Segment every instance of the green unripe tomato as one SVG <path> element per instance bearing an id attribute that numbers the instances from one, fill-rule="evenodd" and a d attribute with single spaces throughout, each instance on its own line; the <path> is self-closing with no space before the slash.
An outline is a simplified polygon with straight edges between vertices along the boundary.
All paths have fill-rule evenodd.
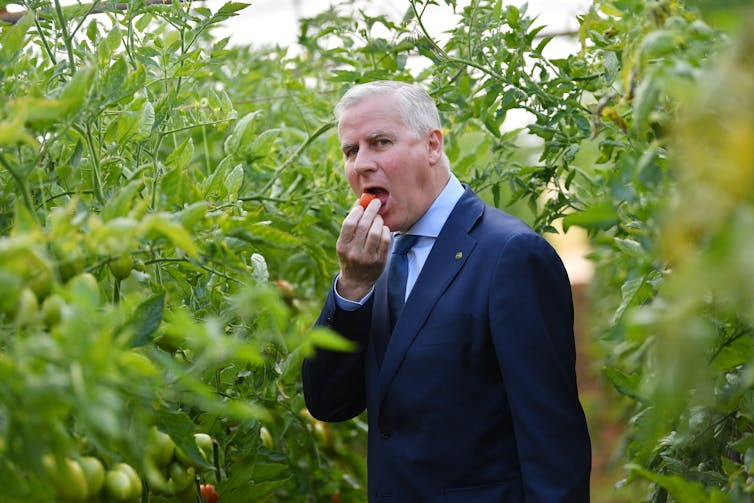
<path id="1" fill-rule="evenodd" d="M 186 344 L 186 334 L 174 329 L 164 330 L 161 326 L 158 330 L 158 334 L 154 340 L 156 345 L 163 350 L 172 353 L 174 353 L 180 349 L 184 348 Z"/>
<path id="2" fill-rule="evenodd" d="M 28 287 L 31 288 L 38 298 L 44 298 L 51 292 L 53 283 L 53 273 L 52 268 L 46 267 L 41 270 L 36 272 L 32 277 L 30 277 L 27 283 Z"/>
<path id="3" fill-rule="evenodd" d="M 103 465 L 97 457 L 89 456 L 83 456 L 78 461 L 85 475 L 88 489 L 88 493 L 90 497 L 98 494 L 102 489 L 105 479 L 105 470 Z"/>
<path id="4" fill-rule="evenodd" d="M 123 472 L 128 478 L 130 483 L 131 489 L 131 493 L 133 498 L 140 496 L 142 492 L 142 483 L 140 478 L 138 474 L 132 466 L 126 463 L 117 463 L 113 468 L 113 470 Z"/>
<path id="5" fill-rule="evenodd" d="M 33 323 L 38 319 L 39 305 L 36 294 L 29 288 L 24 288 L 21 292 L 18 301 L 15 320 L 17 324 L 25 326 Z"/>
<path id="6" fill-rule="evenodd" d="M 205 433 L 195 433 L 194 436 L 196 443 L 199 448 L 203 453 L 206 459 L 211 461 L 213 456 L 213 442 L 211 436 Z"/>
<path id="7" fill-rule="evenodd" d="M 84 272 L 77 275 L 72 279 L 75 283 L 80 284 L 85 288 L 99 291 L 98 281 L 94 275 L 88 272 Z"/>
<path id="8" fill-rule="evenodd" d="M 154 427 L 150 431 L 147 449 L 147 453 L 157 466 L 161 468 L 167 466 L 173 457 L 175 449 L 175 444 L 171 437 L 167 434 Z"/>
<path id="9" fill-rule="evenodd" d="M 84 272 L 76 276 L 69 281 L 66 286 L 70 293 L 70 297 L 76 298 L 78 303 L 85 301 L 90 304 L 97 305 L 102 301 L 98 282 L 94 275 L 88 272 Z"/>
<path id="10" fill-rule="evenodd" d="M 84 256 L 79 256 L 75 257 L 68 257 L 63 260 L 61 260 L 58 266 L 58 272 L 61 280 L 64 284 L 70 279 L 83 271 L 86 264 Z"/>
<path id="11" fill-rule="evenodd" d="M 147 457 L 144 463 L 143 469 L 143 473 L 151 491 L 156 494 L 171 495 L 175 492 L 173 488 L 170 485 L 163 468 L 159 468 L 151 458 Z"/>
<path id="12" fill-rule="evenodd" d="M 51 328 L 59 323 L 62 318 L 63 310 L 66 304 L 62 297 L 56 294 L 52 294 L 43 301 L 41 309 L 41 316 L 44 323 L 48 328 Z"/>
<path id="13" fill-rule="evenodd" d="M 19 297 L 23 286 L 21 278 L 7 270 L 0 269 L 0 318 L 3 314 L 9 319 L 14 319 Z"/>
<path id="14" fill-rule="evenodd" d="M 110 261 L 108 265 L 111 272 L 117 280 L 122 280 L 126 278 L 130 275 L 134 263 L 132 255 L 129 253 L 124 253 L 115 259 Z"/>
<path id="15" fill-rule="evenodd" d="M 134 499 L 135 497 L 133 493 L 131 481 L 126 473 L 120 470 L 109 470 L 105 477 L 105 489 L 108 496 L 116 501 L 125 501 Z"/>
<path id="16" fill-rule="evenodd" d="M 194 483 L 196 475 L 195 469 L 189 465 L 188 467 L 177 461 L 173 461 L 169 467 L 170 480 L 174 483 L 177 492 L 182 492 Z"/>
<path id="17" fill-rule="evenodd" d="M 57 494 L 61 499 L 71 501 L 83 501 L 88 498 L 89 492 L 85 473 L 80 464 L 71 458 L 67 458 L 60 464 L 52 455 L 48 454 L 43 457 L 42 462 L 48 476 L 51 480 Z"/>

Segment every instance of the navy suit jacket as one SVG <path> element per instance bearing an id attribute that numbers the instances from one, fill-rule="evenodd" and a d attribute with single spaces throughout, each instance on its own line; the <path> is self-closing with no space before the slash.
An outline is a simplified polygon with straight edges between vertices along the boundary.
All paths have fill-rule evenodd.
<path id="1" fill-rule="evenodd" d="M 373 339 L 389 332 L 385 273 L 377 280 L 372 298 L 361 308 L 353 312 L 338 309 L 331 291 L 318 321 L 357 343 L 359 350 L 348 354 L 320 349 L 304 362 L 302 373 L 306 404 L 313 416 L 325 421 L 343 421 L 368 410 L 368 488 L 370 501 L 487 503 L 548 502 L 579 503 L 589 501 L 591 450 L 586 421 L 577 394 L 571 289 L 563 263 L 549 244 L 521 221 L 486 204 L 467 188 L 439 235 L 396 324 L 380 366 L 375 355 Z"/>

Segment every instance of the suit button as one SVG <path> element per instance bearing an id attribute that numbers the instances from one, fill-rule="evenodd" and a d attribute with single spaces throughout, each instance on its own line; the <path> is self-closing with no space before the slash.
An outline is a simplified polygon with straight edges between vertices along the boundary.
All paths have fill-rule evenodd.
<path id="1" fill-rule="evenodd" d="M 384 439 L 386 439 L 390 438 L 391 434 L 390 432 L 384 431 L 382 432 L 381 433 L 381 437 Z"/>

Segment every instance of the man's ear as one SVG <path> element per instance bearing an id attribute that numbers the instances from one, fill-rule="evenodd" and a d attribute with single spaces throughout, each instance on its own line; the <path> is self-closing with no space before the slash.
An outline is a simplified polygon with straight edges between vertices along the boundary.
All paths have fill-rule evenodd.
<path id="1" fill-rule="evenodd" d="M 438 163 L 442 157 L 443 153 L 443 137 L 441 129 L 432 129 L 427 134 L 427 147 L 430 164 L 434 165 Z"/>

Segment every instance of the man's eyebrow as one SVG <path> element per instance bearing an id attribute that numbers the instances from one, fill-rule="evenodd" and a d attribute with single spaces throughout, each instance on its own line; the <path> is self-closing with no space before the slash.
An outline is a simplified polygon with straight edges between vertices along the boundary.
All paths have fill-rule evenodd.
<path id="1" fill-rule="evenodd" d="M 373 140 L 379 137 L 388 136 L 386 137 L 394 138 L 395 135 L 387 131 L 379 130 L 369 134 L 366 138 L 369 140 Z"/>

